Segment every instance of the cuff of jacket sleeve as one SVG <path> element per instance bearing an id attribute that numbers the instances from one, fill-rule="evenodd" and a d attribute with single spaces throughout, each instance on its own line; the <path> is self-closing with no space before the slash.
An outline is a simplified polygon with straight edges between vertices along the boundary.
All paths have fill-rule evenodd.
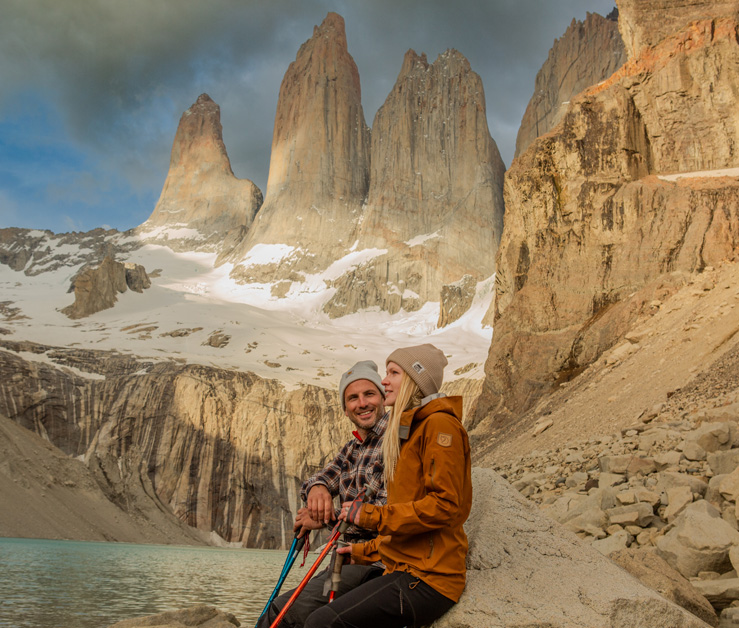
<path id="1" fill-rule="evenodd" d="M 381 508 L 373 504 L 363 504 L 360 514 L 358 524 L 360 527 L 372 530 L 377 529 L 380 519 L 380 514 Z"/>
<path id="2" fill-rule="evenodd" d="M 357 564 L 371 564 L 373 561 L 367 557 L 365 551 L 367 543 L 353 543 L 352 546 L 351 557 L 353 562 Z"/>

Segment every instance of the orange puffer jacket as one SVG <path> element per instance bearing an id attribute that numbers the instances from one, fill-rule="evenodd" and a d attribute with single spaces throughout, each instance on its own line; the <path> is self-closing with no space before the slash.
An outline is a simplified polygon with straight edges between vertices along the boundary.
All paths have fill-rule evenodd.
<path id="1" fill-rule="evenodd" d="M 440 397 L 402 414 L 400 434 L 408 433 L 408 438 L 402 444 L 393 481 L 387 487 L 387 504 L 383 506 L 365 504 L 360 514 L 359 525 L 377 530 L 379 535 L 375 540 L 352 546 L 352 557 L 356 562 L 367 564 L 381 559 L 388 572 L 405 571 L 417 576 L 440 593 L 456 602 L 464 589 L 468 543 L 463 527 L 471 508 L 472 496 L 470 450 L 466 432 L 461 423 L 462 397 Z"/>

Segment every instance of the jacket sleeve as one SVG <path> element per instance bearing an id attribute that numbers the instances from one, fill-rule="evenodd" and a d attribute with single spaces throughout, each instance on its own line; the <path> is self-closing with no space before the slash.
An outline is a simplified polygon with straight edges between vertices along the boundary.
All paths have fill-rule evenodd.
<path id="1" fill-rule="evenodd" d="M 465 485 L 469 463 L 469 447 L 466 432 L 458 419 L 444 413 L 436 413 L 424 420 L 424 430 L 422 460 L 424 491 L 425 495 L 419 500 L 382 506 L 364 504 L 360 516 L 359 525 L 377 531 L 381 535 L 413 535 L 441 528 L 453 524 L 468 506 L 464 503 Z"/>
<path id="2" fill-rule="evenodd" d="M 353 543 L 352 548 L 351 557 L 354 562 L 358 564 L 370 564 L 382 560 L 379 551 L 379 547 L 382 541 L 382 537 L 379 536 L 366 542 L 360 543 Z"/>
<path id="3" fill-rule="evenodd" d="M 333 497 L 339 495 L 340 481 L 343 463 L 346 459 L 348 450 L 351 442 L 347 442 L 344 446 L 333 460 L 320 471 L 309 478 L 304 482 L 301 488 L 300 495 L 304 503 L 307 503 L 307 497 L 310 490 L 314 485 L 321 484 L 325 486 Z"/>

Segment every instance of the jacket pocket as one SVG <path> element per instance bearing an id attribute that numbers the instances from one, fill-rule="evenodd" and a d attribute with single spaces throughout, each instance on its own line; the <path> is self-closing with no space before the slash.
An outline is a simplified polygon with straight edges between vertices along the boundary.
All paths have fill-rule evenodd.
<path id="1" fill-rule="evenodd" d="M 429 543 L 429 551 L 427 556 L 427 560 L 429 560 L 432 558 L 434 551 L 434 539 L 433 534 L 430 534 L 428 539 Z"/>

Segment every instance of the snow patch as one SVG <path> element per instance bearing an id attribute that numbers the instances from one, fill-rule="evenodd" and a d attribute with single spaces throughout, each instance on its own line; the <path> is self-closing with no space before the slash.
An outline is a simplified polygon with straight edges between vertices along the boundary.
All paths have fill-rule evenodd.
<path id="1" fill-rule="evenodd" d="M 672 182 L 684 178 L 722 177 L 735 177 L 739 176 L 739 168 L 729 168 L 725 169 L 720 169 L 679 173 L 667 175 L 658 175 L 659 179 Z"/>
<path id="2" fill-rule="evenodd" d="M 286 244 L 258 244 L 251 248 L 241 262 L 241 265 L 245 267 L 271 264 L 280 262 L 288 258 L 295 256 L 302 250 Z"/>
<path id="3" fill-rule="evenodd" d="M 169 226 L 161 226 L 141 233 L 141 239 L 204 239 L 207 237 L 196 229 L 191 228 L 184 225 L 171 225 Z"/>
<path id="4" fill-rule="evenodd" d="M 382 368 L 386 356 L 397 347 L 432 342 L 445 352 L 449 360 L 445 379 L 454 380 L 453 371 L 470 363 L 484 364 L 493 330 L 480 323 L 493 297 L 493 278 L 479 283 L 473 306 L 461 319 L 442 329 L 438 329 L 439 303 L 426 303 L 418 311 L 401 311 L 392 315 L 374 308 L 337 319 L 331 319 L 322 309 L 336 291 L 327 284 L 388 251 L 380 249 L 353 250 L 320 273 L 308 274 L 292 284 L 285 298 L 273 297 L 271 284 L 239 284 L 229 276 L 234 264 L 215 266 L 216 252 L 177 252 L 164 245 L 149 242 L 138 249 L 118 255 L 118 259 L 142 264 L 149 272 L 158 269 L 150 288 L 141 293 L 128 291 L 120 295 L 114 307 L 73 322 L 58 311 L 74 300 L 66 291 L 76 268 L 64 267 L 31 277 L 23 276 L 0 264 L 0 291 L 27 318 L 0 322 L 13 333 L 13 338 L 46 345 L 116 351 L 148 361 L 174 360 L 254 373 L 292 388 L 308 383 L 336 389 L 340 375 L 358 360 L 372 359 Z M 249 252 L 253 262 L 275 261 L 298 252 L 288 245 L 260 245 Z M 92 379 L 103 377 L 54 363 L 46 355 L 26 354 L 25 359 L 53 363 L 55 368 L 68 368 L 81 377 Z M 227 344 L 213 348 L 206 341 L 216 331 L 229 338 Z M 469 370 L 463 377 L 483 377 L 482 371 Z M 404 298 L 416 296 L 406 289 Z"/>
<path id="5" fill-rule="evenodd" d="M 438 230 L 431 234 L 425 234 L 417 236 L 405 242 L 405 244 L 411 247 L 417 246 L 431 239 L 437 238 L 442 236 Z"/>

